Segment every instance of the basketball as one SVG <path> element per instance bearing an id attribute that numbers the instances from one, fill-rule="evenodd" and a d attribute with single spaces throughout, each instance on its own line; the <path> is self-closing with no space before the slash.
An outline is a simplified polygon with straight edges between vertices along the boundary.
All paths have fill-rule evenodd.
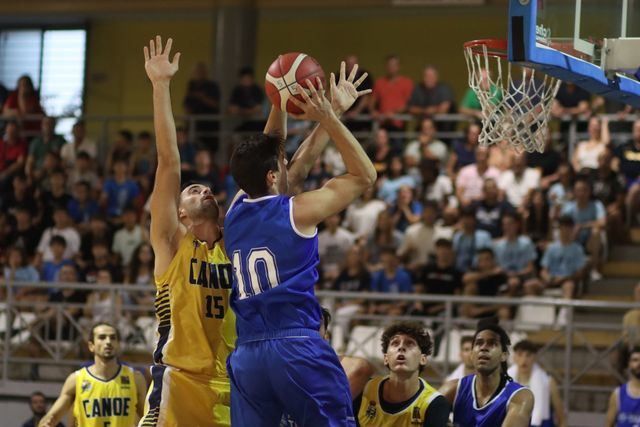
<path id="1" fill-rule="evenodd" d="M 316 78 L 319 77 L 323 82 L 325 76 L 321 66 L 314 58 L 303 53 L 292 52 L 280 55 L 269 67 L 266 75 L 265 86 L 266 93 L 273 105 L 282 110 L 294 114 L 301 114 L 302 110 L 289 101 L 290 97 L 294 96 L 299 100 L 303 101 L 299 91 L 301 86 L 306 86 L 305 80 L 309 79 L 314 86 L 318 88 Z"/>

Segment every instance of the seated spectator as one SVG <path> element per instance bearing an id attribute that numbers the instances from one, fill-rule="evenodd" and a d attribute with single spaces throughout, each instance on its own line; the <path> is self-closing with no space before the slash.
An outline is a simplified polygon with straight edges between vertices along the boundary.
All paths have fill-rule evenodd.
<path id="1" fill-rule="evenodd" d="M 8 249 L 7 260 L 3 273 L 4 283 L 7 286 L 14 283 L 22 283 L 26 284 L 40 282 L 40 273 L 32 266 L 28 262 L 25 251 L 21 248 L 17 246 L 13 246 Z M 18 287 L 16 288 L 12 287 L 13 293 L 13 299 L 16 301 L 23 301 L 35 297 L 41 296 L 44 290 L 40 288 Z M 4 300 L 8 297 L 5 293 L 6 288 L 3 285 L 0 289 L 0 300 Z"/>
<path id="2" fill-rule="evenodd" d="M 592 271 L 591 276 L 592 280 L 600 280 L 601 276 L 599 270 L 601 266 L 604 235 L 606 224 L 606 210 L 600 201 L 591 199 L 591 187 L 587 178 L 577 178 L 574 187 L 575 200 L 567 202 L 563 207 L 561 214 L 572 217 L 577 227 L 577 241 L 586 248 L 591 257 Z"/>
<path id="3" fill-rule="evenodd" d="M 524 222 L 524 227 L 523 232 L 529 236 L 533 241 L 535 243 L 545 244 L 547 239 L 549 239 L 551 230 L 550 207 L 544 194 L 541 189 L 537 189 L 532 192 L 530 200 L 524 210 L 523 216 Z"/>
<path id="4" fill-rule="evenodd" d="M 96 143 L 93 139 L 86 137 L 86 129 L 84 121 L 80 120 L 73 125 L 72 132 L 73 140 L 61 147 L 60 155 L 65 169 L 69 171 L 75 168 L 76 159 L 78 154 L 82 152 L 86 153 L 90 158 L 92 160 L 96 159 L 97 153 L 97 148 Z"/>
<path id="5" fill-rule="evenodd" d="M 183 105 L 186 113 L 192 115 L 212 115 L 220 113 L 220 89 L 218 83 L 210 78 L 205 62 L 198 62 L 195 67 L 188 83 Z M 219 130 L 219 122 L 215 120 L 206 120 L 200 119 L 196 121 L 196 139 L 212 151 L 217 152 L 218 136 L 209 134 Z M 203 135 L 208 132 L 209 135 Z"/>
<path id="6" fill-rule="evenodd" d="M 84 316 L 83 323 L 90 324 L 95 324 L 99 322 L 107 322 L 117 324 L 119 330 L 121 334 L 128 334 L 128 327 L 124 326 L 128 323 L 123 315 L 122 308 L 123 303 L 122 298 L 119 292 L 111 292 L 108 290 L 95 290 L 88 295 L 86 305 L 83 311 Z M 96 276 L 96 284 L 103 285 L 110 285 L 114 282 L 108 269 L 98 269 Z"/>
<path id="7" fill-rule="evenodd" d="M 93 199 L 90 184 L 86 181 L 80 181 L 75 184 L 73 196 L 67 205 L 68 213 L 81 231 L 86 231 L 89 226 L 90 219 L 99 212 L 99 207 L 97 201 Z"/>
<path id="8" fill-rule="evenodd" d="M 551 185 L 547 194 L 548 200 L 551 207 L 551 212 L 552 218 L 558 218 L 561 210 L 565 203 L 573 199 L 574 177 L 572 168 L 566 163 L 562 163 L 558 169 L 558 178 L 556 182 Z"/>
<path id="9" fill-rule="evenodd" d="M 512 205 L 501 198 L 496 180 L 491 178 L 484 179 L 482 191 L 482 197 L 472 205 L 475 209 L 476 213 L 476 218 L 479 229 L 489 232 L 492 238 L 499 238 L 502 234 L 502 227 L 501 218 L 506 214 L 515 211 Z"/>
<path id="10" fill-rule="evenodd" d="M 149 242 L 141 242 L 135 249 L 131 258 L 125 279 L 125 283 L 135 286 L 140 289 L 146 289 L 146 291 L 127 292 L 123 295 L 125 304 L 132 304 L 144 306 L 153 306 L 155 299 L 154 266 L 154 254 Z"/>
<path id="11" fill-rule="evenodd" d="M 422 204 L 414 198 L 414 190 L 408 186 L 401 186 L 398 191 L 397 199 L 390 209 L 393 216 L 393 221 L 395 228 L 404 233 L 407 227 L 420 221 L 420 218 L 423 208 Z"/>
<path id="12" fill-rule="evenodd" d="M 472 207 L 465 207 L 461 213 L 461 228 L 453 237 L 453 246 L 456 253 L 456 268 L 463 273 L 468 271 L 471 267 L 475 265 L 477 252 L 481 249 L 486 248 L 490 248 L 492 244 L 491 236 L 487 231 L 483 230 L 477 229 L 476 214 L 476 210 Z"/>
<path id="13" fill-rule="evenodd" d="M 76 259 L 77 264 L 84 268 L 84 263 L 92 258 L 92 247 L 94 243 L 101 242 L 107 245 L 108 248 L 111 248 L 113 239 L 113 232 L 103 214 L 97 213 L 90 218 L 88 229 L 82 235 L 81 240 L 80 259 Z"/>
<path id="14" fill-rule="evenodd" d="M 455 98 L 450 88 L 445 84 L 439 81 L 439 74 L 437 69 L 432 65 L 427 65 L 423 71 L 423 75 L 422 82 L 414 87 L 410 98 L 408 102 L 408 113 L 418 116 L 428 116 L 451 113 L 455 111 Z"/>
<path id="15" fill-rule="evenodd" d="M 43 262 L 42 266 L 41 277 L 44 282 L 51 282 L 58 281 L 58 274 L 63 265 L 72 264 L 71 258 L 65 256 L 67 244 L 65 238 L 59 235 L 53 235 L 49 244 L 49 248 L 52 255 L 52 258 Z"/>
<path id="16" fill-rule="evenodd" d="M 30 399 L 29 405 L 33 415 L 29 420 L 25 421 L 22 425 L 22 427 L 38 427 L 41 419 L 46 415 L 47 411 L 47 404 L 45 395 L 41 391 L 36 391 L 31 394 Z M 63 423 L 59 423 L 54 427 L 65 427 Z"/>
<path id="17" fill-rule="evenodd" d="M 369 271 L 374 271 L 382 268 L 381 259 L 381 254 L 382 248 L 389 247 L 396 249 L 400 247 L 404 238 L 403 234 L 395 228 L 390 212 L 384 209 L 378 216 L 375 229 L 373 234 L 368 240 L 365 247 L 366 258 Z"/>
<path id="18" fill-rule="evenodd" d="M 459 218 L 459 209 L 455 206 L 447 205 L 442 212 L 442 218 L 436 221 L 434 240 L 442 239 L 453 240 L 453 236 L 457 231 L 457 226 Z"/>
<path id="19" fill-rule="evenodd" d="M 91 248 L 91 259 L 87 262 L 83 272 L 83 274 L 87 283 L 97 283 L 98 277 L 99 270 L 107 270 L 112 280 L 117 283 L 121 282 L 123 277 L 122 270 L 119 265 L 113 262 L 113 256 L 105 242 L 101 241 L 95 241 Z"/>
<path id="20" fill-rule="evenodd" d="M 477 120 L 482 120 L 483 117 L 481 104 L 475 92 L 472 88 L 468 88 L 461 102 L 459 110 L 460 114 L 465 114 L 471 116 Z M 502 99 L 502 89 L 492 84 L 491 85 L 490 76 L 486 69 L 480 69 L 480 74 L 481 76 L 479 85 L 484 91 L 490 88 L 492 100 L 491 99 L 492 104 L 498 104 Z"/>
<path id="21" fill-rule="evenodd" d="M 404 124 L 401 120 L 393 119 L 393 116 L 405 112 L 414 87 L 413 81 L 409 78 L 400 74 L 400 58 L 396 55 L 388 55 L 386 59 L 385 76 L 378 78 L 374 84 L 370 108 L 373 118 L 379 122 L 382 127 L 388 130 L 396 131 L 403 130 Z"/>
<path id="22" fill-rule="evenodd" d="M 447 175 L 453 179 L 461 168 L 476 162 L 476 149 L 478 146 L 478 139 L 481 132 L 481 128 L 479 124 L 475 123 L 470 123 L 466 129 L 465 133 L 465 137 L 463 141 L 454 141 L 453 149 L 449 157 L 446 169 L 447 169 Z"/>
<path id="23" fill-rule="evenodd" d="M 20 248 L 25 251 L 26 256 L 30 259 L 34 256 L 42 233 L 42 228 L 34 224 L 31 211 L 26 206 L 17 206 L 14 210 L 14 216 L 16 223 L 15 230 L 11 237 L 11 240 L 15 246 Z"/>
<path id="24" fill-rule="evenodd" d="M 608 120 L 605 116 L 602 120 L 594 115 L 589 119 L 588 126 L 589 140 L 579 142 L 574 152 L 571 160 L 573 168 L 576 173 L 587 172 L 589 173 L 598 168 L 598 157 L 607 148 L 610 143 L 610 138 Z"/>
<path id="25" fill-rule="evenodd" d="M 381 250 L 381 260 L 382 268 L 372 273 L 371 282 L 371 291 L 376 292 L 396 294 L 399 293 L 411 293 L 413 290 L 411 277 L 408 271 L 401 267 L 394 248 L 386 247 Z M 383 303 L 373 302 L 369 308 L 369 314 L 382 314 L 386 315 L 401 314 L 405 312 L 406 303 L 392 302 L 394 303 Z"/>
<path id="26" fill-rule="evenodd" d="M 45 155 L 49 152 L 53 152 L 59 155 L 60 150 L 66 142 L 61 135 L 55 134 L 56 120 L 52 117 L 45 117 L 42 121 L 41 130 L 41 134 L 30 141 L 28 156 L 25 167 L 25 172 L 30 179 L 37 180 L 41 178 L 41 169 L 44 163 Z"/>
<path id="27" fill-rule="evenodd" d="M 425 294 L 450 295 L 459 295 L 462 291 L 462 274 L 456 269 L 455 264 L 456 260 L 452 242 L 446 239 L 438 239 L 435 243 L 435 261 L 431 262 L 424 266 L 418 277 L 418 282 L 423 285 Z M 445 304 L 441 303 L 432 303 L 416 302 L 410 310 L 411 314 L 421 313 L 428 316 L 440 314 L 445 308 Z"/>
<path id="28" fill-rule="evenodd" d="M 18 79 L 16 90 L 10 93 L 3 105 L 2 110 L 3 115 L 15 118 L 21 122 L 24 131 L 36 133 L 40 130 L 41 122 L 40 117 L 44 115 L 44 111 L 40 103 L 39 95 L 34 86 L 32 79 L 27 75 L 23 75 Z"/>
<path id="29" fill-rule="evenodd" d="M 355 237 L 351 232 L 340 226 L 340 215 L 335 214 L 325 219 L 324 224 L 325 228 L 322 232 L 318 233 L 318 251 L 321 262 L 321 269 L 323 273 L 323 278 L 328 281 L 333 281 L 337 276 L 341 265 L 349 248 L 355 243 Z"/>
<path id="30" fill-rule="evenodd" d="M 448 146 L 440 140 L 436 138 L 437 128 L 432 118 L 424 117 L 421 122 L 418 138 L 408 143 L 405 148 L 403 154 L 405 159 L 410 158 L 414 165 L 418 165 L 421 158 L 439 162 L 442 165 L 446 165 L 448 158 Z"/>
<path id="31" fill-rule="evenodd" d="M 99 189 L 100 180 L 97 173 L 92 160 L 88 153 L 82 151 L 77 153 L 74 166 L 68 173 L 67 186 L 68 191 L 73 191 L 77 183 L 83 181 L 88 183 L 91 193 L 95 193 L 95 190 Z"/>
<path id="32" fill-rule="evenodd" d="M 445 382 L 456 380 L 475 373 L 475 368 L 473 362 L 472 353 L 474 337 L 471 335 L 463 335 L 460 339 L 460 351 L 459 355 L 461 362 L 454 371 L 449 374 L 446 379 Z"/>
<path id="33" fill-rule="evenodd" d="M 522 340 L 514 345 L 513 350 L 513 354 L 514 364 L 508 369 L 508 375 L 514 379 L 517 383 L 530 388 L 534 395 L 534 404 L 531 421 L 531 426 L 538 427 L 554 425 L 561 426 L 566 426 L 566 421 L 564 407 L 557 384 L 552 376 L 547 373 L 537 362 L 537 356 L 538 348 L 533 342 L 526 340 Z"/>
<path id="34" fill-rule="evenodd" d="M 52 220 L 51 213 L 58 207 L 66 208 L 72 199 L 72 197 L 67 192 L 66 177 L 63 169 L 57 169 L 51 172 L 49 179 L 49 189 L 42 192 L 41 198 L 43 213 L 43 225 L 47 226 L 51 226 L 53 222 Z"/>
<path id="35" fill-rule="evenodd" d="M 113 173 L 113 167 L 117 161 L 122 161 L 128 164 L 130 160 L 132 152 L 134 140 L 133 134 L 130 130 L 123 129 L 118 132 L 116 139 L 111 146 L 107 155 L 106 164 L 104 172 L 106 176 Z"/>
<path id="36" fill-rule="evenodd" d="M 33 179 L 31 183 L 38 193 L 42 191 L 49 191 L 51 187 L 50 181 L 52 176 L 56 171 L 60 170 L 64 171 L 60 157 L 58 153 L 51 151 L 45 154 L 44 161 L 40 170 L 38 177 Z"/>
<path id="37" fill-rule="evenodd" d="M 485 247 L 477 250 L 477 267 L 465 273 L 463 277 L 464 291 L 464 296 L 475 296 L 494 297 L 508 294 L 508 277 L 500 267 L 496 264 L 494 254 L 491 248 Z M 511 307 L 507 306 L 481 304 L 463 303 L 460 308 L 461 315 L 472 318 L 479 318 L 497 316 L 502 319 L 507 320 L 511 317 Z"/>
<path id="38" fill-rule="evenodd" d="M 547 190 L 553 182 L 555 182 L 558 178 L 558 169 L 564 157 L 555 149 L 551 135 L 551 132 L 547 132 L 545 144 L 542 152 L 535 151 L 526 153 L 527 161 L 528 166 L 536 169 L 540 172 L 541 176 L 540 184 L 542 189 Z"/>
<path id="39" fill-rule="evenodd" d="M 540 174 L 538 170 L 527 166 L 527 157 L 523 154 L 515 156 L 511 169 L 504 171 L 500 176 L 498 182 L 499 187 L 504 193 L 508 202 L 516 208 L 520 208 L 523 204 L 527 204 L 530 193 L 533 190 L 540 187 Z"/>
<path id="40" fill-rule="evenodd" d="M 551 112 L 554 117 L 561 118 L 564 116 L 570 116 L 573 118 L 590 114 L 590 107 L 591 93 L 570 82 L 562 82 L 554 99 Z"/>
<path id="41" fill-rule="evenodd" d="M 378 193 L 378 198 L 381 199 L 390 205 L 396 201 L 400 187 L 407 186 L 413 189 L 416 187 L 416 182 L 411 176 L 407 174 L 400 156 L 392 156 L 389 160 L 389 164 L 386 177 L 381 177 L 379 181 L 380 185 Z"/>
<path id="42" fill-rule="evenodd" d="M 54 225 L 46 229 L 42 235 L 38 245 L 35 265 L 39 265 L 43 262 L 51 261 L 55 258 L 51 250 L 50 244 L 54 236 L 59 236 L 63 237 L 65 242 L 64 259 L 73 259 L 80 249 L 80 235 L 74 227 L 72 221 L 67 212 L 66 207 L 56 207 L 53 213 Z"/>
<path id="43" fill-rule="evenodd" d="M 325 182 L 329 180 L 333 177 L 327 170 L 321 158 L 317 158 L 315 162 L 311 168 L 304 182 L 303 187 L 303 191 L 312 191 L 317 189 L 323 186 Z"/>
<path id="44" fill-rule="evenodd" d="M 632 134 L 632 141 L 618 147 L 615 150 L 616 161 L 615 166 L 625 177 L 628 191 L 625 202 L 627 210 L 625 214 L 628 226 L 634 224 L 638 221 L 637 215 L 640 210 L 640 118 L 633 123 Z"/>
<path id="45" fill-rule="evenodd" d="M 488 149 L 479 146 L 476 151 L 476 162 L 468 165 L 461 168 L 456 178 L 456 195 L 461 205 L 466 206 L 471 204 L 475 201 L 481 199 L 483 183 L 485 179 L 490 178 L 497 180 L 501 173 L 496 169 L 489 166 L 487 162 L 488 156 Z"/>
<path id="46" fill-rule="evenodd" d="M 393 155 L 393 151 L 391 147 L 387 130 L 383 128 L 381 128 L 376 131 L 375 136 L 374 143 L 368 151 L 368 155 L 374 165 L 379 177 L 384 176 L 387 172 L 391 157 Z"/>
<path id="47" fill-rule="evenodd" d="M 625 201 L 626 183 L 623 175 L 612 170 L 612 152 L 608 149 L 599 155 L 598 162 L 599 165 L 592 180 L 593 197 L 601 202 L 606 209 L 607 217 L 607 234 L 613 242 L 626 242 L 628 231 L 624 225 Z"/>
<path id="48" fill-rule="evenodd" d="M 229 101 L 228 112 L 230 115 L 242 117 L 244 121 L 240 126 L 236 128 L 236 131 L 261 131 L 264 126 L 264 120 L 260 119 L 256 120 L 255 117 L 260 115 L 263 111 L 264 91 L 255 81 L 254 72 L 253 68 L 249 67 L 244 67 L 239 70 L 238 76 L 239 80 L 237 85 L 232 90 Z"/>
<path id="49" fill-rule="evenodd" d="M 438 205 L 433 202 L 427 202 L 423 208 L 420 221 L 408 226 L 406 229 L 404 241 L 398 250 L 398 255 L 410 271 L 417 272 L 426 266 L 435 252 L 435 224 L 438 214 Z"/>
<path id="50" fill-rule="evenodd" d="M 56 339 L 58 308 L 52 305 L 57 304 L 85 304 L 87 299 L 87 292 L 80 289 L 71 289 L 66 287 L 61 289 L 57 289 L 49 295 L 49 304 L 46 309 L 38 314 L 39 319 L 48 324 L 49 339 Z M 61 338 L 65 340 L 75 340 L 79 334 L 75 326 L 82 316 L 82 308 L 78 307 L 65 307 L 62 312 L 67 315 L 62 317 L 62 323 L 60 326 Z M 62 266 L 59 271 L 57 281 L 64 283 L 79 283 L 78 271 L 76 267 L 73 263 L 69 263 Z M 74 319 L 75 324 L 67 319 Z"/>
<path id="51" fill-rule="evenodd" d="M 26 140 L 20 136 L 20 129 L 17 121 L 8 121 L 4 130 L 4 134 L 0 140 L 0 195 L 9 189 L 13 176 L 23 171 L 25 165 L 28 149 L 28 145 Z"/>
<path id="52" fill-rule="evenodd" d="M 343 226 L 355 235 L 358 239 L 362 238 L 366 241 L 372 235 L 375 228 L 378 216 L 381 212 L 387 209 L 386 205 L 383 201 L 374 198 L 375 187 L 371 186 L 362 194 L 361 198 L 352 203 L 347 207 Z"/>
<path id="53" fill-rule="evenodd" d="M 426 159 L 423 159 L 420 163 L 419 169 L 421 181 L 418 200 L 422 202 L 432 201 L 437 203 L 439 207 L 444 208 L 453 196 L 453 183 L 450 177 L 440 171 L 439 162 Z"/>
<path id="54" fill-rule="evenodd" d="M 193 169 L 193 165 L 195 161 L 196 151 L 196 146 L 192 142 L 189 137 L 189 133 L 187 129 L 182 126 L 177 126 L 176 131 L 177 143 L 180 157 L 181 165 L 181 171 L 184 175 L 184 173 L 189 172 Z"/>
<path id="55" fill-rule="evenodd" d="M 525 281 L 535 276 L 535 262 L 537 258 L 537 253 L 535 245 L 529 237 L 521 233 L 522 218 L 516 213 L 505 213 L 502 220 L 504 235 L 505 236 L 493 242 L 493 248 L 497 264 L 508 276 L 508 283 L 511 295 L 515 295 Z"/>
<path id="56" fill-rule="evenodd" d="M 103 186 L 103 192 L 99 203 L 106 208 L 107 215 L 111 221 L 116 223 L 120 221 L 120 217 L 127 206 L 131 206 L 140 193 L 140 189 L 137 183 L 129 177 L 128 162 L 121 160 L 117 160 L 114 164 L 114 172 L 113 177 L 106 179 Z"/>
<path id="57" fill-rule="evenodd" d="M 218 169 L 212 158 L 212 154 L 207 148 L 200 148 L 196 150 L 195 159 L 192 170 L 184 174 L 183 183 L 195 183 L 207 186 L 213 191 L 216 198 L 220 203 L 226 199 L 226 193 L 221 182 Z"/>
<path id="58" fill-rule="evenodd" d="M 16 174 L 12 180 L 11 192 L 0 199 L 0 203 L 3 209 L 2 210 L 10 213 L 15 212 L 15 209 L 19 206 L 29 210 L 33 216 L 36 222 L 39 222 L 42 213 L 33 195 L 34 192 L 31 187 L 26 176 L 22 174 Z"/>
<path id="59" fill-rule="evenodd" d="M 155 173 L 157 156 L 155 146 L 152 135 L 147 131 L 143 131 L 138 134 L 133 151 L 129 160 L 130 164 L 129 169 L 131 171 L 132 175 L 141 185 L 149 177 Z"/>
<path id="60" fill-rule="evenodd" d="M 553 288 L 561 288 L 565 300 L 574 298 L 578 282 L 583 278 L 584 269 L 587 264 L 587 259 L 582 247 L 574 238 L 575 220 L 569 216 L 562 216 L 559 221 L 559 238 L 552 243 L 548 245 L 541 261 L 540 279 L 533 279 L 525 282 L 525 295 L 540 295 L 544 289 Z M 566 324 L 567 311 L 564 307 L 559 314 L 558 324 Z"/>
<path id="61" fill-rule="evenodd" d="M 112 247 L 112 251 L 120 260 L 121 265 L 125 267 L 129 265 L 134 251 L 144 240 L 144 233 L 138 222 L 138 215 L 136 209 L 129 207 L 124 210 L 122 217 L 122 226 L 114 235 Z"/>

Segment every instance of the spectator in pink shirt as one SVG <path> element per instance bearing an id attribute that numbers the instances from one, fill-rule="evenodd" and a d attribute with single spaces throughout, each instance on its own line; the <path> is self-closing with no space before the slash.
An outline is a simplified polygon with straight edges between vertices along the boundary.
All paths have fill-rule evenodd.
<path id="1" fill-rule="evenodd" d="M 466 206 L 473 202 L 482 198 L 482 193 L 483 183 L 486 178 L 492 178 L 497 181 L 501 172 L 497 169 L 488 165 L 488 149 L 483 147 L 478 147 L 476 151 L 476 162 L 466 166 L 461 169 L 456 179 L 456 195 L 462 206 Z"/>
<path id="2" fill-rule="evenodd" d="M 371 99 L 372 104 L 370 109 L 374 117 L 379 120 L 382 126 L 390 130 L 403 130 L 403 122 L 399 120 L 392 120 L 392 117 L 405 111 L 413 90 L 414 83 L 410 78 L 400 75 L 400 59 L 395 55 L 388 55 L 386 62 L 386 75 L 376 80 L 373 90 L 373 95 Z"/>

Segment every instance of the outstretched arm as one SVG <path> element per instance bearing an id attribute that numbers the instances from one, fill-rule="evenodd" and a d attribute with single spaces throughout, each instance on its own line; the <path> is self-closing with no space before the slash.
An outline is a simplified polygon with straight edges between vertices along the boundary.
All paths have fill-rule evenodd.
<path id="1" fill-rule="evenodd" d="M 171 63 L 169 57 L 173 39 L 169 39 L 163 51 L 161 36 L 156 36 L 155 42 L 151 40 L 148 47 L 144 46 L 145 69 L 153 87 L 154 126 L 156 137 L 156 148 L 158 161 L 154 186 L 150 201 L 151 223 L 150 238 L 155 255 L 155 275 L 161 275 L 169 265 L 175 253 L 176 244 L 184 232 L 178 217 L 178 211 L 180 187 L 180 158 L 177 143 L 177 138 L 171 105 L 170 90 L 170 83 L 171 79 L 178 69 L 180 53 L 176 53 Z"/>
<path id="2" fill-rule="evenodd" d="M 67 377 L 61 391 L 60 395 L 45 416 L 41 420 L 37 427 L 55 427 L 69 410 L 73 403 L 75 398 L 76 374 L 73 373 Z"/>

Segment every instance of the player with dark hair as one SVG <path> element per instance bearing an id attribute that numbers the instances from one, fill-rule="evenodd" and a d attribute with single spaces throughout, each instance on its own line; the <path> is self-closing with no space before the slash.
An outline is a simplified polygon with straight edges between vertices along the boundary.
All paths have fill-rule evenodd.
<path id="1" fill-rule="evenodd" d="M 429 334 L 420 322 L 398 322 L 386 328 L 381 339 L 384 363 L 389 370 L 389 375 L 372 377 L 365 386 L 363 393 L 354 400 L 354 412 L 357 418 L 357 425 L 386 427 L 401 426 L 424 426 L 443 427 L 447 425 L 450 409 L 450 405 L 443 396 L 420 376 L 432 351 L 433 343 Z"/>
<path id="2" fill-rule="evenodd" d="M 305 102 L 289 99 L 304 112 L 300 117 L 320 123 L 314 132 L 323 133 L 333 140 L 346 166 L 347 173 L 329 181 L 320 189 L 291 197 L 308 173 L 319 153 L 318 146 L 311 144 L 298 150 L 288 172 L 283 147 L 283 134 L 287 115 L 273 108 L 263 135 L 250 138 L 237 145 L 231 159 L 231 174 L 242 190 L 231 205 L 225 219 L 225 243 L 234 267 L 234 280 L 231 305 L 237 315 L 238 346 L 227 361 L 232 388 L 232 422 L 235 426 L 276 426 L 285 411 L 300 425 L 353 425 L 352 401 L 347 378 L 335 352 L 320 336 L 321 309 L 314 294 L 314 286 L 317 281 L 318 248 L 317 225 L 330 216 L 343 210 L 376 181 L 375 169 L 360 144 L 339 120 L 332 104 L 341 98 L 349 100 L 347 109 L 360 94 L 356 89 L 361 79 L 354 83 L 355 68 L 347 79 L 343 62 L 338 85 L 332 75 L 330 90 L 331 101 L 326 98 L 318 78 L 319 91 L 307 80 L 311 96 L 301 89 Z M 289 186 L 291 172 L 295 185 Z"/>
<path id="3" fill-rule="evenodd" d="M 496 319 L 492 318 L 480 320 L 474 336 L 472 356 L 476 373 L 444 384 L 441 391 L 453 406 L 453 419 L 454 425 L 464 427 L 527 427 L 530 423 L 534 401 L 533 395 L 530 390 L 515 382 L 507 373 L 510 340 L 506 332 L 498 324 Z"/>
<path id="4" fill-rule="evenodd" d="M 143 413 L 146 383 L 141 373 L 117 361 L 120 348 L 120 333 L 114 326 L 101 321 L 92 327 L 88 339 L 88 346 L 95 359 L 93 364 L 78 370 L 68 376 L 63 386 L 59 397 L 39 423 L 40 427 L 56 426 L 73 405 L 73 414 L 78 427 L 132 427 Z"/>
<path id="5" fill-rule="evenodd" d="M 640 346 L 631 348 L 628 363 L 629 381 L 615 389 L 611 394 L 607 414 L 606 427 L 634 427 L 640 425 Z"/>

